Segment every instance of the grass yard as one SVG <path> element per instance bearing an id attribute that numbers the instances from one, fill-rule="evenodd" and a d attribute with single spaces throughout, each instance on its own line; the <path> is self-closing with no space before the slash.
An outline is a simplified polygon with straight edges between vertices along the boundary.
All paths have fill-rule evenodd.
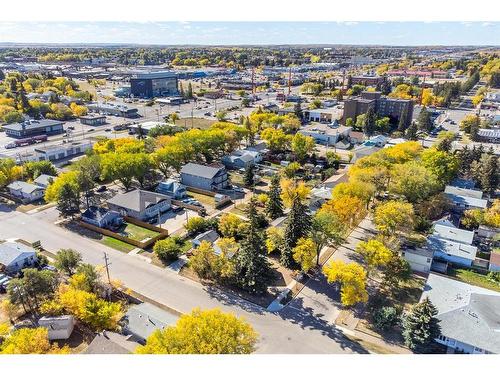
<path id="1" fill-rule="evenodd" d="M 487 276 L 471 270 L 460 269 L 450 268 L 448 271 L 448 275 L 459 280 L 476 286 L 481 287 L 499 292 L 500 292 L 500 283 L 491 280 L 487 278 Z"/>
<path id="2" fill-rule="evenodd" d="M 129 238 L 134 240 L 141 241 L 147 238 L 152 238 L 158 235 L 158 232 L 153 231 L 133 224 L 131 223 L 127 223 L 125 227 L 121 228 L 120 229 L 120 234 L 125 235 Z"/>
<path id="3" fill-rule="evenodd" d="M 202 204 L 208 206 L 208 208 L 214 208 L 215 206 L 215 202 L 214 197 L 207 195 L 199 193 L 188 191 L 188 196 L 197 200 Z"/>
<path id="4" fill-rule="evenodd" d="M 236 171 L 231 171 L 229 174 L 231 183 L 240 186 L 244 186 L 244 183 L 243 174 L 235 172 Z"/>
<path id="5" fill-rule="evenodd" d="M 100 242 L 107 246 L 119 251 L 127 253 L 134 249 L 135 248 L 134 246 L 127 243 L 114 238 L 113 237 L 103 236 L 100 240 Z"/>

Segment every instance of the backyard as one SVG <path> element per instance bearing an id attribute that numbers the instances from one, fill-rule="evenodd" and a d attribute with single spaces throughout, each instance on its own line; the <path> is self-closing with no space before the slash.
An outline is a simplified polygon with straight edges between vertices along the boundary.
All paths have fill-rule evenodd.
<path id="1" fill-rule="evenodd" d="M 126 223 L 124 226 L 120 227 L 119 234 L 127 237 L 134 240 L 141 241 L 149 238 L 153 238 L 158 235 L 158 232 L 153 231 L 149 229 L 142 227 L 136 225 L 131 223 Z"/>
<path id="2" fill-rule="evenodd" d="M 448 271 L 448 275 L 463 282 L 495 291 L 500 292 L 500 283 L 490 279 L 486 275 L 470 270 L 454 268 L 450 267 Z"/>

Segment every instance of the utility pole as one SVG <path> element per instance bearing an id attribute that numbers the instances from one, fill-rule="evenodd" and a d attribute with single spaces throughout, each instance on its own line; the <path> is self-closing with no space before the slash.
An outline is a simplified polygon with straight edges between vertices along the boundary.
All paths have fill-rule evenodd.
<path id="1" fill-rule="evenodd" d="M 109 271 L 109 265 L 111 265 L 111 263 L 109 263 L 109 259 L 106 252 L 104 252 L 104 257 L 105 265 L 108 281 L 108 282 L 111 286 L 111 283 Z"/>
<path id="2" fill-rule="evenodd" d="M 289 68 L 288 83 L 288 95 L 292 94 L 291 93 L 291 65 Z"/>

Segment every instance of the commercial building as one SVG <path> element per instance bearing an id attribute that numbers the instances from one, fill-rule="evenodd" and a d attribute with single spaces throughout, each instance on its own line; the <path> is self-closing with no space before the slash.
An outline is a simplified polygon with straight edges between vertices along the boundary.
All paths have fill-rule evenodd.
<path id="1" fill-rule="evenodd" d="M 480 141 L 488 143 L 500 143 L 500 128 L 494 128 L 490 129 L 479 129 L 478 134 L 477 134 Z"/>
<path id="2" fill-rule="evenodd" d="M 500 353 L 500 293 L 487 289 L 467 284 L 438 274 L 430 273 L 423 289 L 421 301 L 428 297 L 438 311 L 437 317 L 442 332 L 435 341 L 447 347 L 451 352 L 473 354 Z"/>
<path id="3" fill-rule="evenodd" d="M 87 125 L 96 126 L 98 125 L 102 125 L 106 123 L 106 116 L 104 115 L 90 114 L 88 115 L 82 116 L 79 118 L 81 123 Z"/>
<path id="4" fill-rule="evenodd" d="M 139 117 L 138 109 L 119 104 L 107 103 L 92 103 L 87 106 L 90 111 L 101 114 L 106 115 L 116 116 L 120 117 L 129 118 Z"/>
<path id="5" fill-rule="evenodd" d="M 167 71 L 161 72 L 153 72 L 139 73 L 130 77 L 131 95 L 135 97 L 148 98 L 166 96 L 174 96 L 179 94 L 178 89 L 178 78 L 175 73 Z"/>
<path id="6" fill-rule="evenodd" d="M 37 161 L 45 160 L 54 161 L 69 158 L 83 154 L 86 151 L 92 148 L 92 142 L 88 141 L 84 141 L 80 142 L 75 142 L 58 145 L 50 145 L 41 147 L 35 149 L 35 156 Z"/>
<path id="7" fill-rule="evenodd" d="M 5 125 L 2 127 L 5 131 L 7 136 L 18 138 L 22 138 L 34 136 L 39 135 L 50 135 L 59 134 L 64 131 L 64 122 L 55 120 L 41 119 L 43 120 L 27 120 L 23 122 Z"/>
<path id="8" fill-rule="evenodd" d="M 344 140 L 348 147 L 350 143 L 349 135 L 352 128 L 350 127 L 342 126 L 331 124 L 318 123 L 314 123 L 302 127 L 298 132 L 304 135 L 312 137 L 318 144 L 329 145 L 335 145 L 340 142 Z"/>
<path id="9" fill-rule="evenodd" d="M 406 126 L 410 125 L 412 120 L 414 104 L 412 100 L 400 99 L 385 97 L 379 92 L 362 92 L 360 97 L 346 100 L 344 104 L 344 114 L 342 120 L 344 124 L 348 118 L 350 118 L 356 121 L 357 116 L 367 113 L 371 107 L 379 117 L 389 117 L 392 123 L 399 123 L 401 116 L 405 113 Z"/>
<path id="10" fill-rule="evenodd" d="M 352 76 L 350 77 L 352 85 L 357 84 L 365 86 L 377 86 L 378 84 L 382 84 L 386 79 L 387 78 L 383 76 L 366 75 L 362 76 Z"/>
<path id="11" fill-rule="evenodd" d="M 304 119 L 309 122 L 332 123 L 332 122 L 341 118 L 341 113 L 338 109 L 334 108 L 320 108 L 318 109 L 306 109 L 302 111 Z"/>

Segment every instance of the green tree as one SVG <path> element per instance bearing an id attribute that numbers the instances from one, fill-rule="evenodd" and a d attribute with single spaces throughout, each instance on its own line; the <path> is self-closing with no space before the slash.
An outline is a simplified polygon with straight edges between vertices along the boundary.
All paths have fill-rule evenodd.
<path id="1" fill-rule="evenodd" d="M 79 212 L 80 212 L 80 194 L 78 190 L 72 185 L 68 183 L 62 184 L 62 186 L 57 196 L 57 208 L 62 216 L 65 217 L 72 216 Z"/>
<path id="2" fill-rule="evenodd" d="M 440 335 L 440 331 L 439 320 L 435 317 L 438 313 L 438 311 L 427 296 L 421 303 L 414 305 L 409 314 L 404 317 L 403 324 L 403 335 L 406 345 L 415 352 L 425 352 L 429 350 L 429 346 L 433 343 L 434 339 Z"/>
<path id="3" fill-rule="evenodd" d="M 343 240 L 347 230 L 346 226 L 334 213 L 324 210 L 319 210 L 313 217 L 311 223 L 310 236 L 315 245 L 316 265 L 319 265 L 321 249 L 326 246 L 332 246 L 340 244 Z"/>
<path id="4" fill-rule="evenodd" d="M 366 136 L 370 136 L 374 133 L 376 124 L 376 115 L 373 107 L 370 107 L 366 113 L 365 116 L 363 124 L 363 131 Z"/>
<path id="5" fill-rule="evenodd" d="M 253 187 L 255 183 L 255 167 L 253 163 L 251 163 L 246 166 L 244 174 L 244 183 L 246 187 Z"/>
<path id="6" fill-rule="evenodd" d="M 252 327 L 244 320 L 229 313 L 224 313 L 217 309 L 203 311 L 196 309 L 189 314 L 182 315 L 174 326 L 161 330 L 156 330 L 147 340 L 145 345 L 137 348 L 136 352 L 140 354 L 249 354 L 254 351 L 258 336 Z"/>
<path id="7" fill-rule="evenodd" d="M 35 179 L 42 174 L 53 176 L 57 176 L 57 171 L 54 165 L 50 161 L 46 160 L 30 162 L 23 164 L 23 170 L 26 174 L 29 179 Z"/>
<path id="8" fill-rule="evenodd" d="M 384 285 L 388 286 L 389 290 L 393 291 L 398 288 L 401 282 L 408 281 L 411 277 L 411 268 L 408 262 L 403 258 L 397 254 L 393 254 L 391 258 L 385 267 L 384 272 L 384 277 L 383 281 Z"/>
<path id="9" fill-rule="evenodd" d="M 153 247 L 153 250 L 158 257 L 162 260 L 166 262 L 176 260 L 182 252 L 184 243 L 186 243 L 178 236 L 172 236 L 162 240 L 157 241 Z"/>
<path id="10" fill-rule="evenodd" d="M 411 140 L 416 140 L 418 139 L 417 135 L 418 129 L 417 125 L 413 120 L 412 123 L 410 125 L 406 130 L 405 135 L 406 139 Z"/>
<path id="11" fill-rule="evenodd" d="M 307 237 L 311 224 L 311 219 L 308 212 L 308 208 L 299 195 L 297 193 L 291 200 L 292 204 L 290 212 L 287 219 L 284 234 L 284 245 L 281 250 L 280 263 L 284 266 L 290 268 L 295 268 L 296 264 L 293 258 L 293 249 L 297 244 L 298 240 L 303 237 Z"/>
<path id="12" fill-rule="evenodd" d="M 265 255 L 266 251 L 264 234 L 259 227 L 258 216 L 255 199 L 253 196 L 248 205 L 247 212 L 247 216 L 249 220 L 247 229 L 242 241 L 240 243 L 241 247 L 236 256 L 236 272 L 238 284 L 245 290 L 251 293 L 261 293 L 265 291 L 271 278 L 271 269 L 268 261 Z"/>
<path id="13" fill-rule="evenodd" d="M 500 179 L 500 169 L 497 156 L 490 154 L 485 154 L 481 157 L 480 164 L 481 165 L 479 177 L 482 189 L 486 191 L 491 194 L 498 188 Z"/>
<path id="14" fill-rule="evenodd" d="M 272 220 L 274 220 L 282 216 L 283 216 L 283 202 L 281 198 L 281 194 L 280 179 L 279 174 L 275 173 L 271 179 L 269 193 L 268 192 L 269 199 L 266 205 L 266 212 Z"/>
<path id="15" fill-rule="evenodd" d="M 419 129 L 426 132 L 430 131 L 432 128 L 432 124 L 431 115 L 424 105 L 421 110 L 418 116 L 417 120 Z"/>
<path id="16" fill-rule="evenodd" d="M 70 276 L 72 275 L 81 263 L 82 259 L 81 254 L 76 251 L 72 249 L 60 249 L 55 258 L 55 264 L 56 268 Z"/>
<path id="17" fill-rule="evenodd" d="M 306 159 L 307 155 L 313 152 L 315 147 L 315 142 L 312 137 L 306 136 L 300 133 L 296 133 L 292 139 L 291 144 L 292 152 L 294 153 L 298 160 L 302 162 Z"/>

